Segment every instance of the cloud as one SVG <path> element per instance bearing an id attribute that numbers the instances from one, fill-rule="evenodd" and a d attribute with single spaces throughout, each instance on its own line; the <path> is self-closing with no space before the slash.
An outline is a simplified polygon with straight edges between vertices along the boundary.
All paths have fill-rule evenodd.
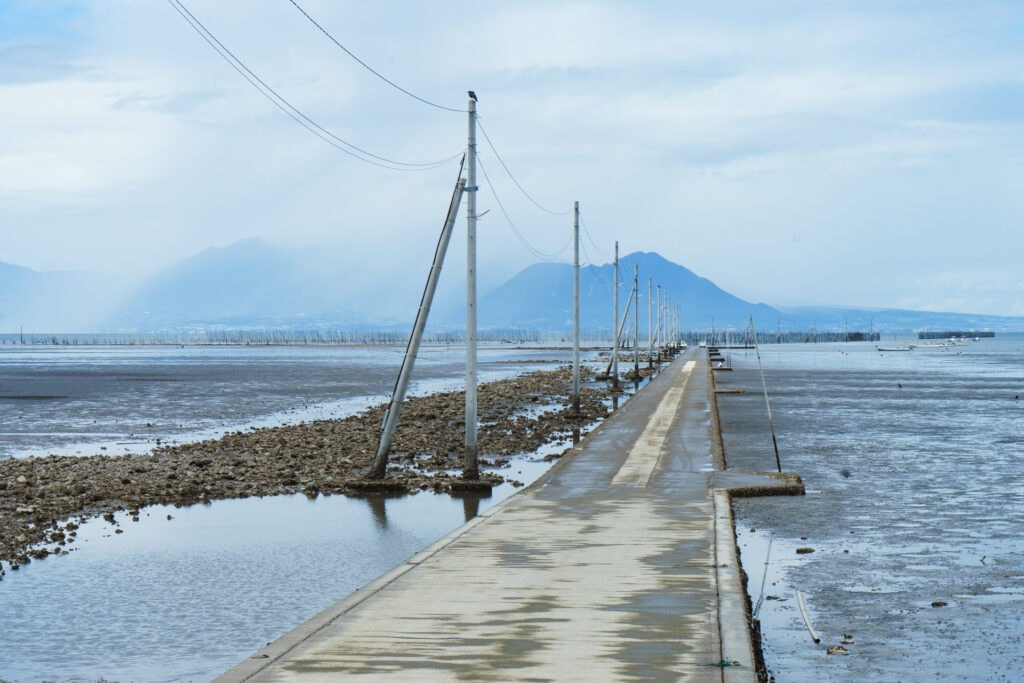
<path id="1" fill-rule="evenodd" d="M 1018 304 L 1015 255 L 1024 249 L 1021 148 L 1023 9 L 1017 3 L 755 2 L 712 4 L 592 1 L 502 2 L 464 6 L 411 3 L 392 6 L 305 0 L 305 7 L 350 48 L 394 81 L 433 101 L 461 107 L 469 87 L 479 92 L 482 122 L 521 183 L 542 203 L 563 210 L 578 198 L 593 238 L 606 250 L 618 238 L 626 251 L 657 250 L 745 298 L 787 306 L 814 301 L 888 307 L 910 300 L 937 310 L 957 302 L 1004 314 Z M 282 244 L 332 244 L 395 262 L 400 277 L 422 277 L 454 178 L 455 165 L 424 173 L 394 173 L 355 161 L 321 142 L 277 110 L 217 56 L 167 4 L 112 1 L 63 5 L 65 13 L 44 10 L 41 3 L 17 2 L 18 20 L 0 32 L 0 131 L 0 223 L 6 260 L 36 267 L 146 269 L 251 235 Z M 251 68 L 310 117 L 351 143 L 386 157 L 420 162 L 456 154 L 465 142 L 465 117 L 427 107 L 384 85 L 325 39 L 287 3 L 189 0 L 188 6 Z M 482 160 L 518 229 L 541 251 L 555 251 L 566 242 L 572 222 L 538 211 L 511 183 L 482 139 Z M 480 268 L 497 280 L 534 260 L 510 232 L 485 186 L 479 203 L 494 210 L 480 226 Z"/>

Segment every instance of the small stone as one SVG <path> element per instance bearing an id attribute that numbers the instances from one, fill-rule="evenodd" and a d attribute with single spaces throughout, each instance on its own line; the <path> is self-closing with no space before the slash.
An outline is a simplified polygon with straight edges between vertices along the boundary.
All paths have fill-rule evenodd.
<path id="1" fill-rule="evenodd" d="M 800 547 L 802 548 L 797 548 L 795 552 L 798 554 L 807 554 L 815 552 L 814 548 L 808 547 Z"/>

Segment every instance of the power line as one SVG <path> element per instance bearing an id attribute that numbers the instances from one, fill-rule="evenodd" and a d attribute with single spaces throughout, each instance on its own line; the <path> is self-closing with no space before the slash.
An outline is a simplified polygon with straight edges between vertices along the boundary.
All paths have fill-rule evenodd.
<path id="1" fill-rule="evenodd" d="M 484 176 L 486 182 L 499 208 L 516 237 L 523 245 L 528 250 L 537 258 L 544 261 L 555 261 L 563 253 L 572 241 L 572 237 L 557 251 L 549 254 L 541 251 L 533 246 L 518 229 L 512 220 L 500 199 L 490 179 L 484 166 L 478 158 L 477 163 Z"/>
<path id="2" fill-rule="evenodd" d="M 501 157 L 479 119 L 478 118 L 477 124 L 484 136 L 488 144 L 494 153 L 499 162 L 518 189 L 522 192 L 524 196 L 538 208 L 547 213 L 558 216 L 567 215 L 573 210 L 568 210 L 560 212 L 553 211 L 545 207 L 536 201 L 523 187 L 512 173 Z"/>
<path id="3" fill-rule="evenodd" d="M 378 72 L 357 56 L 342 44 L 307 12 L 294 0 L 289 0 L 294 7 L 301 13 L 319 30 L 338 47 L 358 63 L 371 73 L 394 88 L 420 102 L 439 109 L 454 112 L 464 113 L 466 109 L 454 108 L 438 104 L 416 95 L 395 83 Z"/>
<path id="4" fill-rule="evenodd" d="M 447 164 L 460 156 L 462 151 L 444 159 L 425 163 L 410 163 L 397 161 L 371 153 L 339 137 L 312 120 L 284 98 L 250 69 L 206 28 L 188 9 L 180 0 L 167 0 L 171 5 L 200 36 L 231 66 L 272 103 L 309 131 L 329 144 L 352 157 L 376 166 L 393 170 L 410 171 L 429 170 Z"/>
<path id="5" fill-rule="evenodd" d="M 580 245 L 581 249 L 583 250 L 585 261 L 584 263 L 580 264 L 581 266 L 588 265 L 594 265 L 593 261 L 589 256 L 589 254 L 586 249 L 585 243 L 581 242 Z"/>
<path id="6" fill-rule="evenodd" d="M 592 237 L 581 214 L 580 218 L 580 222 L 584 229 L 584 233 L 585 235 L 597 252 L 607 258 L 611 256 L 610 252 L 605 251 L 599 247 Z"/>

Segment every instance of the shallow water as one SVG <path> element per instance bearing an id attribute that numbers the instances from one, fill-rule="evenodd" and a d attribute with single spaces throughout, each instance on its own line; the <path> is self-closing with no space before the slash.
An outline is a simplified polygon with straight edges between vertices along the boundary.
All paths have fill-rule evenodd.
<path id="1" fill-rule="evenodd" d="M 112 454 L 148 452 L 157 442 L 185 442 L 214 437 L 240 429 L 346 416 L 387 399 L 394 384 L 405 348 L 389 347 L 105 346 L 90 347 L 1 345 L 0 350 L 0 458 L 33 454 Z M 416 364 L 410 395 L 462 388 L 464 375 L 464 351 L 462 347 L 423 347 Z M 570 351 L 514 350 L 500 347 L 480 348 L 480 382 L 512 376 L 528 369 L 549 369 L 550 363 L 529 364 L 536 360 L 571 361 Z"/>
<path id="2" fill-rule="evenodd" d="M 518 489 L 505 483 L 486 496 L 453 497 L 428 493 L 399 497 L 288 496 L 221 501 L 179 509 L 157 506 L 142 509 L 138 523 L 119 512 L 116 526 L 97 518 L 82 525 L 70 554 L 30 563 L 0 580 L 0 679 L 13 681 L 60 680 L 209 680 Z M 390 391 L 401 350 L 252 348 L 173 349 L 165 348 L 32 349 L 20 357 L 0 354 L 0 378 L 19 378 L 20 386 L 1 384 L 3 394 L 48 393 L 67 396 L 35 407 L 14 401 L 0 402 L 0 410 L 21 410 L 39 437 L 22 432 L 15 442 L 22 452 L 90 451 L 100 442 L 53 436 L 70 418 L 86 426 L 87 437 L 160 418 L 158 433 L 186 439 L 204 425 L 208 432 L 357 412 Z M 570 351 L 481 349 L 481 381 L 557 366 L 541 360 L 569 360 Z M 417 365 L 416 393 L 462 387 L 462 350 L 431 348 Z M 542 457 L 570 445 L 558 442 L 533 455 L 516 458 L 500 473 L 524 483 L 532 482 L 551 466 Z M 305 406 L 292 413 L 284 409 L 289 405 Z"/>
<path id="3" fill-rule="evenodd" d="M 759 601 L 762 576 L 766 578 L 760 616 L 766 665 L 778 680 L 1024 680 L 1024 654 L 1019 627 L 1024 600 L 1024 495 L 1021 445 L 1024 429 L 1024 338 L 1008 335 L 962 347 L 881 354 L 868 343 L 764 346 L 762 352 L 783 469 L 800 474 L 808 490 L 807 496 L 736 500 L 737 533 L 752 603 Z M 775 469 L 767 418 L 754 354 L 734 350 L 734 373 L 715 373 L 720 387 L 746 388 L 747 394 L 718 395 L 728 464 L 734 469 Z M 796 605 L 795 590 L 804 592 L 811 623 L 823 640 L 813 644 Z M 828 655 L 826 649 L 845 641 L 849 655 Z M 796 548 L 814 548 L 813 553 L 797 554 Z"/>

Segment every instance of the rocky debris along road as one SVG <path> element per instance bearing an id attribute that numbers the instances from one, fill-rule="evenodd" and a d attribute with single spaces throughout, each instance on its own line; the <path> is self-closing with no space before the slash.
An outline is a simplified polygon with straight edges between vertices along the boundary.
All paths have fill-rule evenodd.
<path id="1" fill-rule="evenodd" d="M 308 495 L 354 492 L 345 485 L 368 467 L 374 456 L 385 406 L 381 404 L 351 417 L 230 433 L 217 439 L 154 449 L 152 454 L 113 456 L 51 456 L 0 460 L 0 577 L 28 562 L 65 551 L 82 520 L 101 515 L 113 523 L 113 512 L 124 510 L 137 519 L 139 508 L 156 504 L 188 505 L 212 500 L 304 492 Z M 603 418 L 609 413 L 603 399 L 613 392 L 609 389 L 584 387 L 581 392 L 581 415 L 575 419 L 569 415 L 570 368 L 563 367 L 484 384 L 479 387 L 479 447 L 482 467 L 502 467 L 511 455 L 532 452 L 544 445 L 565 438 L 574 428 Z M 463 449 L 464 392 L 448 392 L 407 399 L 394 440 L 388 477 L 396 489 L 445 491 L 451 488 Z"/>

